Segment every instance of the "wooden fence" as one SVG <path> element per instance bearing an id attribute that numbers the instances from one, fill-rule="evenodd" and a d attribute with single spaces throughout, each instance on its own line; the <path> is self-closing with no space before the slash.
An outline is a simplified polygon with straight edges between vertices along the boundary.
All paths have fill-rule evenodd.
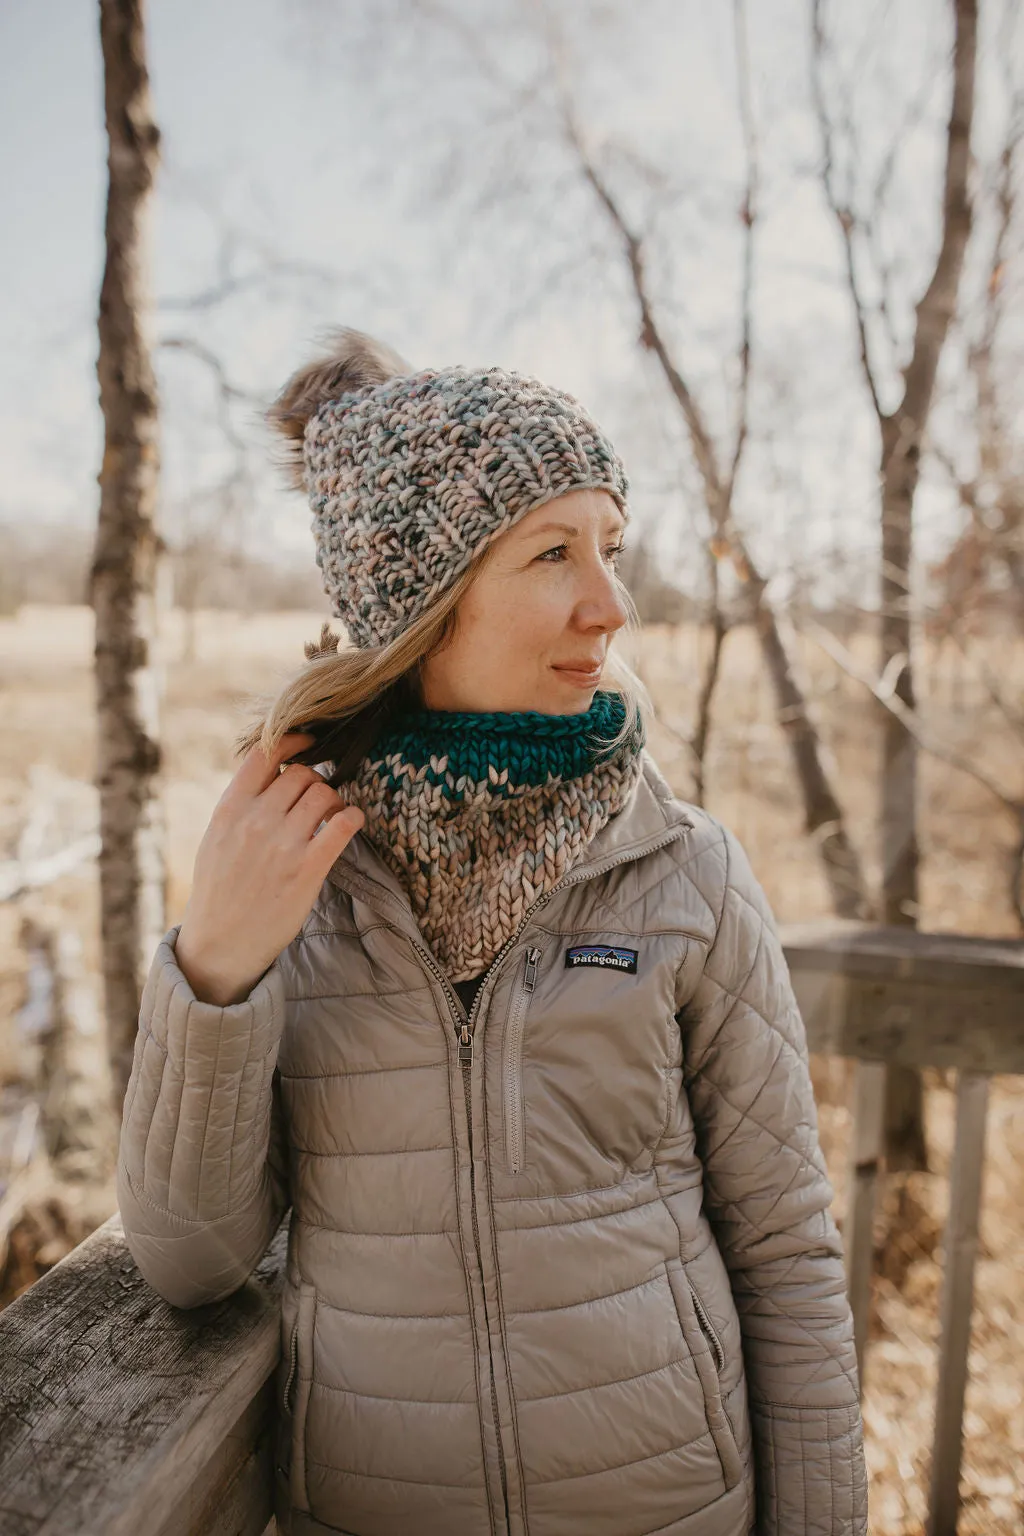
<path id="1" fill-rule="evenodd" d="M 989 940 L 835 922 L 785 930 L 785 946 L 812 1051 L 853 1058 L 856 1063 L 845 1241 L 848 1282 L 862 1376 L 869 1322 L 873 1222 L 882 1160 L 885 1068 L 887 1063 L 957 1070 L 955 1145 L 950 1173 L 950 1204 L 945 1236 L 938 1375 L 927 1536 L 954 1536 L 957 1526 L 963 1419 L 980 1206 L 989 1080 L 992 1073 L 1024 1074 L 1024 945 L 1015 940 Z"/>
<path id="2" fill-rule="evenodd" d="M 191 1312 L 177 1312 L 158 1299 L 137 1274 L 115 1217 L 0 1315 L 0 1536 L 232 1536 L 271 1536 L 273 1377 L 278 1357 L 278 1306 L 285 1247 L 283 1228 L 248 1284 L 228 1301 Z M 929 1536 L 953 1536 L 957 1522 L 961 1436 L 989 1074 L 1024 1072 L 1024 950 L 1019 943 L 927 935 L 847 923 L 785 930 L 784 939 L 812 1050 L 857 1061 L 847 1244 L 850 1291 L 862 1360 L 869 1312 L 872 1219 L 879 1183 L 884 1063 L 957 1068 L 957 1125 L 947 1232 Z"/>

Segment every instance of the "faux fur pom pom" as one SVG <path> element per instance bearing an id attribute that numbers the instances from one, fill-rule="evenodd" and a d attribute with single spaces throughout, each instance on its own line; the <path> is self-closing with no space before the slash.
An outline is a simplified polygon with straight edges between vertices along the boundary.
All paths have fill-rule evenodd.
<path id="1" fill-rule="evenodd" d="M 292 481 L 300 489 L 303 484 L 303 441 L 307 422 L 321 407 L 343 394 L 368 388 L 413 371 L 410 365 L 388 346 L 355 329 L 342 329 L 328 335 L 328 350 L 293 374 L 267 412 L 267 423 L 286 440 L 286 468 Z"/>

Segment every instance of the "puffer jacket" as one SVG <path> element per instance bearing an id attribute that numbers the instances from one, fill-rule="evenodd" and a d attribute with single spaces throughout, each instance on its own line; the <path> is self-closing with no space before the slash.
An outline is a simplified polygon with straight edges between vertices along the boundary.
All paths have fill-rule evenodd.
<path id="1" fill-rule="evenodd" d="M 191 1308 L 241 1286 L 291 1205 L 279 1389 L 279 1527 L 299 1536 L 749 1536 L 853 1536 L 866 1530 L 866 1488 L 852 1329 L 807 1065 L 805 1037 L 770 911 L 739 844 L 708 815 L 677 800 L 647 754 L 636 793 L 556 887 L 537 901 L 488 971 L 469 1016 L 422 938 L 403 888 L 360 834 L 333 867 L 305 928 L 243 1002 L 225 1009 L 196 1001 L 174 958 L 174 929 L 159 949 L 146 988 L 121 1141 L 119 1199 L 129 1246 L 145 1278 L 172 1304 Z"/>

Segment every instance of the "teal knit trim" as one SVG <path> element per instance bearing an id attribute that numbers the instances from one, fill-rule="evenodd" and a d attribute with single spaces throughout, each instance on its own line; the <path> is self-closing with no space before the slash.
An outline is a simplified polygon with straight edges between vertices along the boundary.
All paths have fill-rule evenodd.
<path id="1" fill-rule="evenodd" d="M 496 794 L 507 796 L 522 788 L 579 778 L 615 755 L 606 749 L 625 721 L 625 704 L 618 692 L 598 691 L 588 712 L 555 716 L 538 712 L 458 712 L 424 709 L 412 711 L 375 743 L 370 757 L 383 768 L 381 784 L 394 788 L 407 781 L 411 770 L 427 783 L 471 788 L 489 783 Z M 645 738 L 639 711 L 632 739 L 620 752 L 637 753 Z"/>

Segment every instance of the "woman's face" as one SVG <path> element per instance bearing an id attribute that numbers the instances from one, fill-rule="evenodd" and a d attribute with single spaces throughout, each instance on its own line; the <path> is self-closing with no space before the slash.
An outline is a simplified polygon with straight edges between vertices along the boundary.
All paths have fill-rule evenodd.
<path id="1" fill-rule="evenodd" d="M 615 562 L 626 520 L 614 499 L 604 491 L 582 490 L 566 494 L 531 511 L 491 545 L 479 575 L 459 604 L 455 637 L 447 647 L 424 662 L 421 673 L 425 707 L 453 711 L 536 711 L 548 714 L 568 714 L 588 711 L 599 686 L 610 637 L 627 622 L 627 613 L 614 581 Z"/>

